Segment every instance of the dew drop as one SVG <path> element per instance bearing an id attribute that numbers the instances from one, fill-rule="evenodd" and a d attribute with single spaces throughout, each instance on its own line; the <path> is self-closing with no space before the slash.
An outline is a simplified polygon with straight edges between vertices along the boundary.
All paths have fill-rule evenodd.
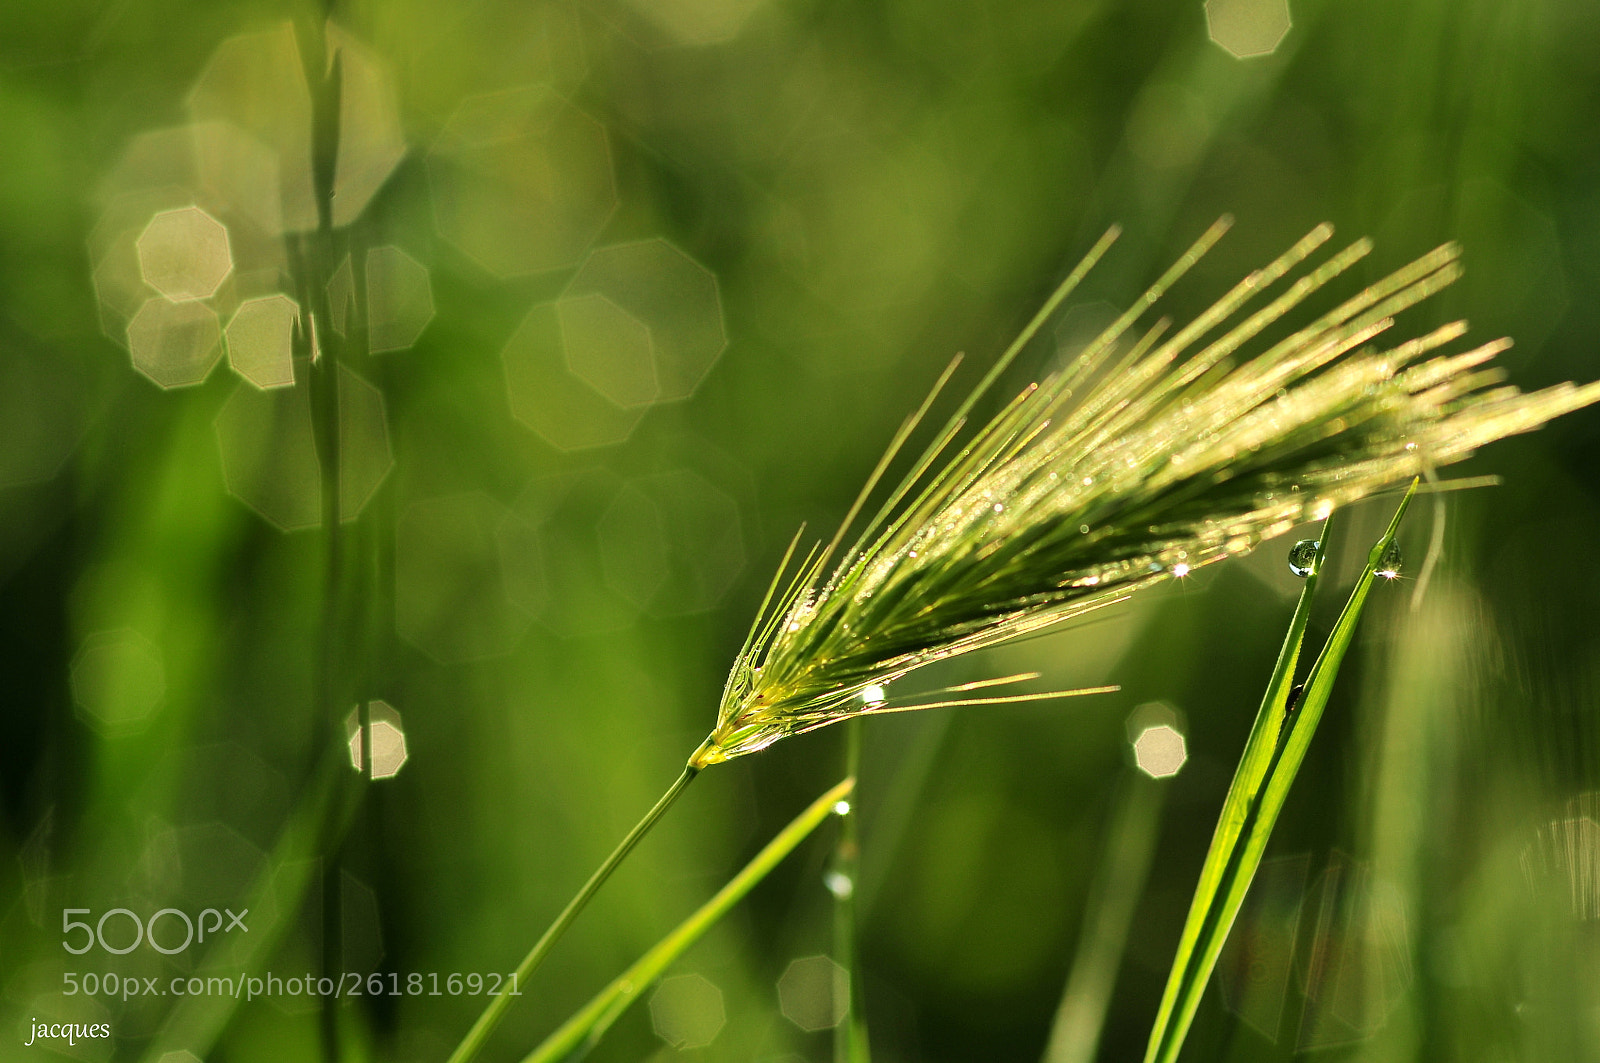
<path id="1" fill-rule="evenodd" d="M 1297 577 L 1306 578 L 1312 573 L 1320 544 L 1318 540 L 1309 539 L 1299 541 L 1291 547 L 1288 557 L 1288 564 L 1291 572 Z"/>
<path id="2" fill-rule="evenodd" d="M 1374 574 L 1388 580 L 1393 580 L 1399 577 L 1402 563 L 1402 555 L 1398 542 L 1391 541 L 1381 556 Z"/>
<path id="3" fill-rule="evenodd" d="M 841 900 L 849 898 L 853 894 L 854 884 L 850 876 L 837 871 L 829 871 L 824 876 L 824 883 L 834 897 Z"/>

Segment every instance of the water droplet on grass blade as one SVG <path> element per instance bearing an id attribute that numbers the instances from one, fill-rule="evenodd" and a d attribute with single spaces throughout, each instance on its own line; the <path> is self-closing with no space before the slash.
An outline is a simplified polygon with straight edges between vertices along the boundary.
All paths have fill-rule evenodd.
<path id="1" fill-rule="evenodd" d="M 1402 562 L 1402 554 L 1398 543 L 1391 541 L 1384 551 L 1375 570 L 1375 574 L 1388 580 L 1393 580 L 1399 577 Z"/>
<path id="2" fill-rule="evenodd" d="M 846 899 L 852 895 L 854 886 L 851 877 L 838 871 L 829 871 L 824 876 L 824 882 L 829 891 L 838 899 Z"/>
<path id="3" fill-rule="evenodd" d="M 1320 544 L 1318 540 L 1300 540 L 1291 547 L 1288 557 L 1288 564 L 1291 572 L 1297 577 L 1306 578 L 1312 573 Z"/>

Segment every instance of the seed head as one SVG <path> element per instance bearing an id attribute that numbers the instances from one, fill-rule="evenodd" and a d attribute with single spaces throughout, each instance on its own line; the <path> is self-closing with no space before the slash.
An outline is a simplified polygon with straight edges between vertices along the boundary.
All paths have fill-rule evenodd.
<path id="1" fill-rule="evenodd" d="M 1511 344 L 1505 338 L 1459 354 L 1433 354 L 1466 332 L 1459 321 L 1386 349 L 1375 346 L 1398 314 L 1459 277 L 1459 247 L 1445 244 L 1273 345 L 1256 343 L 1262 331 L 1369 252 L 1370 242 L 1359 241 L 1299 276 L 1258 309 L 1244 313 L 1330 239 L 1331 226 L 1320 226 L 1170 337 L 1167 319 L 1142 328 L 1124 354 L 1118 348 L 1162 295 L 1227 229 L 1224 218 L 1067 366 L 1022 390 L 986 425 L 964 434 L 973 406 L 1116 237 L 1102 237 L 869 517 L 858 522 L 868 498 L 955 368 L 953 362 L 923 406 L 903 425 L 832 541 L 798 560 L 792 543 L 728 678 L 714 731 L 690 761 L 696 768 L 756 751 L 779 739 L 862 714 L 1060 695 L 968 696 L 974 691 L 1034 677 L 1008 676 L 938 692 L 931 701 L 905 702 L 884 694 L 893 682 L 923 665 L 1036 632 L 1126 597 L 1135 590 L 1237 554 L 1382 488 L 1464 458 L 1485 443 L 1533 428 L 1600 398 L 1600 384 L 1560 385 L 1525 395 L 1485 364 Z"/>

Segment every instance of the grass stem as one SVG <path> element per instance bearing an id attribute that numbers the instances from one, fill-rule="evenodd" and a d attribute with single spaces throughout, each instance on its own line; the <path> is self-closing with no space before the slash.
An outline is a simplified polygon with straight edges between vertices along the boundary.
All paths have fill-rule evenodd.
<path id="1" fill-rule="evenodd" d="M 687 765 L 678 778 L 597 869 L 551 924 L 518 966 L 514 975 L 485 1009 L 449 1058 L 448 1063 L 465 1063 L 476 1055 L 500 1021 L 512 1001 L 512 991 L 522 985 L 545 958 L 556 942 L 623 860 L 673 803 L 698 773 L 695 767 Z"/>
<path id="2" fill-rule="evenodd" d="M 773 869 L 786 856 L 854 792 L 855 778 L 847 778 L 823 794 L 773 838 L 739 873 L 719 890 L 709 901 L 642 956 L 525 1059 L 522 1063 L 556 1063 L 573 1057 L 575 1048 L 579 1058 L 595 1045 L 614 1021 L 677 959 Z"/>
<path id="3" fill-rule="evenodd" d="M 1133 918 L 1146 886 L 1157 841 L 1167 786 L 1130 769 L 1124 776 L 1114 800 L 1103 860 L 1092 887 L 1077 948 L 1042 1063 L 1093 1063 Z"/>
<path id="4" fill-rule="evenodd" d="M 834 898 L 834 960 L 846 972 L 848 1001 L 844 1018 L 834 1029 L 834 1063 L 870 1063 L 870 1051 L 864 1012 L 861 974 L 856 945 L 856 890 L 859 877 L 860 844 L 859 837 L 859 808 L 851 802 L 842 816 L 843 822 L 828 883 Z M 859 777 L 863 721 L 855 718 L 846 725 L 846 775 L 853 780 Z"/>

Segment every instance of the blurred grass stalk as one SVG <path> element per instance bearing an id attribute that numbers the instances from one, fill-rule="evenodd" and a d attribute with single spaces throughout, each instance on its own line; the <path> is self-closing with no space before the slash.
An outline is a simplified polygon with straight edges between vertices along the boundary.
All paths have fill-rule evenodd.
<path id="1" fill-rule="evenodd" d="M 787 855 L 854 794 L 855 778 L 850 776 L 825 792 L 784 828 L 753 859 L 710 900 L 641 957 L 526 1058 L 523 1063 L 558 1063 L 571 1057 L 575 1050 L 578 1058 L 588 1053 L 615 1021 L 676 959 L 695 943 Z M 843 813 L 847 822 L 852 815 Z"/>
<path id="2" fill-rule="evenodd" d="M 1395 641 L 1381 689 L 1375 684 L 1367 699 L 1371 732 L 1379 736 L 1375 752 L 1377 762 L 1367 827 L 1374 879 L 1387 885 L 1420 919 L 1397 945 L 1408 969 L 1426 968 L 1419 946 L 1430 938 L 1438 940 L 1425 903 L 1436 883 L 1438 851 L 1429 841 L 1441 830 L 1441 810 L 1459 806 L 1459 760 L 1464 735 L 1453 725 L 1480 699 L 1491 678 L 1497 648 L 1480 603 L 1469 587 L 1448 578 L 1435 582 L 1417 609 L 1406 614 L 1405 628 Z M 1386 1014 L 1386 1045 L 1373 1058 L 1418 1059 L 1428 1023 L 1411 993 L 1390 1011 L 1378 993 L 1381 978 L 1365 989 L 1363 1003 L 1376 1014 Z M 1527 901 L 1497 897 L 1500 918 L 1518 915 Z M 1382 958 L 1362 957 L 1370 965 Z"/>
<path id="3" fill-rule="evenodd" d="M 320 23 L 310 22 L 309 47 L 302 49 L 312 100 L 312 179 L 319 226 L 305 241 L 294 261 L 303 306 L 309 307 L 309 383 L 313 420 L 313 437 L 320 473 L 322 529 L 326 538 L 326 568 L 320 653 L 319 713 L 327 742 L 338 742 L 339 709 L 342 704 L 341 673 L 344 663 L 343 542 L 340 500 L 340 462 L 338 369 L 341 359 L 336 330 L 328 327 L 332 319 L 328 283 L 336 253 L 332 216 L 332 200 L 338 157 L 342 62 L 336 53 L 329 62 Z M 341 868 L 344 832 L 328 822 L 322 844 L 322 976 L 338 979 L 342 974 Z M 323 1058 L 333 1063 L 342 1056 L 337 1001 L 325 995 L 320 1011 Z M 364 770 L 370 771 L 370 721 L 363 701 L 359 720 Z"/>
<path id="4" fill-rule="evenodd" d="M 1289 704 L 1290 690 L 1327 544 L 1326 526 L 1271 678 L 1228 793 L 1200 876 L 1147 1047 L 1144 1063 L 1174 1063 L 1229 932 L 1264 853 L 1265 847 L 1319 722 L 1377 572 L 1418 486 L 1413 480 L 1386 531 L 1370 551 L 1365 566 L 1324 647 L 1309 672 L 1297 704 Z"/>
<path id="5" fill-rule="evenodd" d="M 1079 942 L 1041 1063 L 1093 1063 L 1132 920 L 1146 885 L 1156 845 L 1167 786 L 1132 767 L 1125 772 L 1117 791 L 1107 831 L 1107 844 L 1086 905 Z"/>
<path id="6" fill-rule="evenodd" d="M 347 824 L 353 809 L 339 801 L 346 771 L 340 751 L 330 751 L 323 759 L 279 835 L 273 851 L 247 892 L 247 910 L 270 911 L 273 905 L 300 898 L 311 889 L 330 817 L 344 816 L 340 828 Z M 142 1057 L 148 1063 L 169 1059 L 175 1049 L 206 1056 L 221 1036 L 239 1005 L 237 997 L 226 994 L 184 994 L 164 1018 Z M 285 920 L 274 920 L 249 935 L 226 939 L 206 959 L 207 967 L 237 969 L 239 978 L 261 969 L 274 955 L 288 929 Z"/>
<path id="7" fill-rule="evenodd" d="M 856 890 L 859 877 L 860 850 L 859 827 L 860 812 L 856 802 L 850 801 L 840 809 L 843 823 L 828 881 L 829 888 L 834 897 L 834 960 L 846 974 L 848 1003 L 843 1021 L 834 1027 L 834 1063 L 870 1063 L 870 1046 L 865 1019 L 862 979 L 858 960 Z M 863 721 L 857 718 L 846 723 L 846 776 L 850 779 L 859 778 Z"/>

